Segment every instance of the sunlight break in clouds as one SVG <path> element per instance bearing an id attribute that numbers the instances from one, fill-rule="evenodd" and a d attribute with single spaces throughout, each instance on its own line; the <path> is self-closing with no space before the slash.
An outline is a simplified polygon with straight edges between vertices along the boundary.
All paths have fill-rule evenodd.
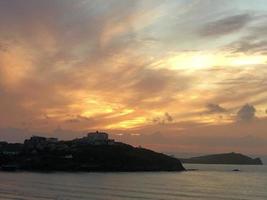
<path id="1" fill-rule="evenodd" d="M 183 52 L 181 53 L 174 53 L 163 59 L 151 65 L 156 68 L 166 67 L 173 70 L 181 70 L 192 71 L 206 69 L 214 67 L 220 67 L 224 66 L 233 67 L 241 67 L 245 65 L 255 65 L 266 64 L 267 60 L 267 55 L 256 55 L 236 54 L 232 54 L 225 52 L 217 52 L 213 53 L 207 52 Z"/>

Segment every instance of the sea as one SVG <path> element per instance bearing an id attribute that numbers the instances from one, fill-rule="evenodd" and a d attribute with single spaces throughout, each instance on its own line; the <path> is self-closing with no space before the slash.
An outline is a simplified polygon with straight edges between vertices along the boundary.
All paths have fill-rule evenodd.
<path id="1" fill-rule="evenodd" d="M 0 172 L 0 200 L 143 200 L 238 200 L 267 200 L 267 165 L 258 166 L 220 165 L 209 165 L 183 164 L 189 170 L 184 172 L 151 172 L 129 173 L 60 173 L 56 172 L 52 173 L 9 172 Z"/>

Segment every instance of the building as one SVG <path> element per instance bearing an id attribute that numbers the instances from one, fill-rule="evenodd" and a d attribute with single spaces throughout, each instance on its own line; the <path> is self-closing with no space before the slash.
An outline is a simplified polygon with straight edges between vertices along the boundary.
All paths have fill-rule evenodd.
<path id="1" fill-rule="evenodd" d="M 44 137 L 36 136 L 32 136 L 31 138 L 24 141 L 24 144 L 27 145 L 31 145 L 35 146 L 36 145 L 45 143 L 47 139 Z"/>
<path id="2" fill-rule="evenodd" d="M 95 145 L 103 145 L 108 143 L 108 135 L 107 133 L 101 132 L 95 131 L 97 132 L 92 132 L 87 134 L 87 137 L 83 138 L 87 141 L 87 143 Z"/>
<path id="3" fill-rule="evenodd" d="M 115 141 L 109 139 L 109 135 L 108 134 L 104 132 L 100 132 L 96 131 L 97 132 L 91 132 L 87 134 L 87 136 L 77 140 L 77 142 L 86 144 L 95 145 L 114 145 L 115 143 Z"/>
<path id="4" fill-rule="evenodd" d="M 26 145 L 28 147 L 32 148 L 37 147 L 41 149 L 42 149 L 46 146 L 52 144 L 54 144 L 58 142 L 58 139 L 56 138 L 48 138 L 37 136 L 32 136 L 31 138 L 24 141 L 24 145 Z"/>
<path id="5" fill-rule="evenodd" d="M 93 141 L 107 141 L 108 139 L 108 134 L 103 132 L 101 132 L 95 131 L 97 132 L 89 133 L 87 135 L 87 139 Z"/>

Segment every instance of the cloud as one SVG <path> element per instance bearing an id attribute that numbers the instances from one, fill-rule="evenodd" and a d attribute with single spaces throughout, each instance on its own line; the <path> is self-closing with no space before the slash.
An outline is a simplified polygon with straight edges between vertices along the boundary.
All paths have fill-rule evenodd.
<path id="1" fill-rule="evenodd" d="M 237 121 L 244 122 L 248 122 L 253 120 L 254 119 L 255 119 L 256 110 L 254 106 L 252 105 L 247 104 L 243 106 L 237 113 Z"/>
<path id="2" fill-rule="evenodd" d="M 73 139 L 77 137 L 81 137 L 85 135 L 86 133 L 86 131 L 77 131 L 62 129 L 59 127 L 55 128 L 54 130 L 48 131 L 36 131 L 28 129 L 14 128 L 10 127 L 6 128 L 1 128 L 0 126 L 0 129 L 1 141 L 16 142 L 20 142 L 20 143 L 34 135 L 36 135 L 46 137 L 56 137 L 60 139 L 61 140 L 69 140 Z"/>
<path id="3" fill-rule="evenodd" d="M 233 151 L 247 153 L 252 153 L 267 154 L 266 148 L 267 142 L 265 130 L 267 118 L 264 119 L 254 120 L 249 123 L 239 124 L 241 123 L 229 123 L 217 125 L 199 124 L 192 122 L 181 122 L 167 123 L 163 126 L 160 124 L 155 124 L 152 126 L 143 127 L 137 130 L 125 130 L 124 135 L 120 137 L 116 137 L 116 139 L 134 144 L 137 146 L 140 145 L 160 151 L 165 150 L 165 152 L 193 152 L 197 153 L 204 152 L 216 152 L 220 153 L 225 152 L 231 152 Z M 139 137 L 131 137 L 131 133 L 141 133 Z"/>
<path id="4" fill-rule="evenodd" d="M 8 49 L 8 45 L 0 41 L 0 52 L 3 51 L 1 52 L 6 52 Z"/>
<path id="5" fill-rule="evenodd" d="M 152 120 L 153 122 L 153 123 L 157 124 L 161 124 L 172 123 L 174 120 L 172 116 L 167 112 L 162 116 L 158 117 L 157 117 Z"/>
<path id="6" fill-rule="evenodd" d="M 172 122 L 173 121 L 173 117 L 168 113 L 166 111 L 165 116 L 165 117 L 168 122 Z"/>
<path id="7" fill-rule="evenodd" d="M 135 83 L 128 88 L 128 89 L 133 92 L 134 96 L 127 102 L 133 105 L 137 105 L 139 102 L 141 107 L 151 108 L 163 106 L 166 106 L 174 101 L 173 97 L 176 93 L 184 91 L 188 89 L 192 86 L 194 82 L 193 77 L 174 71 L 167 69 L 149 69 L 145 68 L 138 71 L 133 74 L 134 76 L 132 80 Z"/>
<path id="8" fill-rule="evenodd" d="M 60 0 L 36 1 L 30 0 L 26 4 L 17 0 L 10 2 L 0 2 L 0 24 L 3 29 L 0 35 L 0 91 L 1 95 L 0 114 L 1 121 L 0 126 L 19 126 L 26 121 L 32 121 L 31 125 L 37 127 L 44 123 L 51 128 L 67 121 L 70 116 L 81 116 L 71 121 L 88 121 L 80 118 L 85 117 L 82 112 L 86 112 L 98 115 L 111 107 L 124 107 L 123 102 L 132 97 L 131 91 L 132 87 L 128 85 L 140 77 L 140 68 L 144 68 L 141 57 L 133 61 L 131 57 L 133 51 L 128 47 L 135 43 L 134 37 L 133 22 L 138 15 L 139 1 L 87 1 L 79 0 L 74 3 Z M 42 116 L 52 116 L 48 123 Z M 122 95 L 113 95 L 118 94 L 122 91 L 127 91 Z M 98 107 L 104 108 L 99 112 Z"/>
<path id="9" fill-rule="evenodd" d="M 69 123 L 79 123 L 84 122 L 88 123 L 92 121 L 93 121 L 93 119 L 86 117 L 78 115 L 79 116 L 77 116 L 73 118 L 67 119 L 66 122 Z"/>
<path id="10" fill-rule="evenodd" d="M 206 112 L 210 114 L 217 113 L 221 113 L 226 112 L 226 109 L 220 106 L 219 104 L 210 103 L 206 105 L 207 110 Z"/>
<path id="11" fill-rule="evenodd" d="M 267 35 L 266 37 L 267 32 L 267 28 L 266 24 L 267 20 L 266 15 L 264 12 L 258 12 L 257 14 L 251 17 L 251 24 L 249 24 L 240 36 L 236 38 L 225 46 L 224 49 L 233 53 L 255 54 L 259 54 L 266 55 L 267 53 L 267 47 L 266 49 L 267 41 Z"/>
<path id="12" fill-rule="evenodd" d="M 260 15 L 257 19 L 257 21 L 252 25 L 254 26 L 249 27 L 243 35 L 243 36 L 238 38 L 227 45 L 225 46 L 225 50 L 230 51 L 234 53 L 256 54 L 266 55 L 267 53 L 267 47 L 266 49 L 267 42 L 267 38 L 266 33 L 267 35 L 266 16 L 264 15 Z"/>
<path id="13" fill-rule="evenodd" d="M 206 24 L 199 30 L 199 34 L 202 36 L 209 37 L 213 37 L 226 35 L 237 32 L 238 31 L 245 27 L 253 18 L 250 14 L 237 14 L 239 15 L 229 16 L 225 17 L 225 18 L 210 22 Z"/>
<path id="14" fill-rule="evenodd" d="M 260 39 L 257 37 L 245 37 L 237 41 L 236 41 L 230 44 L 225 48 L 227 48 L 233 52 L 236 53 L 247 53 L 263 54 L 267 54 L 267 39 Z M 263 38 L 265 36 L 264 34 Z"/>
<path id="15" fill-rule="evenodd" d="M 1 98 L 0 109 L 0 127 L 17 127 L 13 130 L 1 130 L 1 136 L 14 139 L 34 133 L 45 135 L 56 135 L 73 138 L 88 129 L 111 129 L 106 132 L 123 127 L 122 133 L 135 130 L 135 135 L 160 131 L 162 136 L 158 137 L 158 143 L 164 136 L 167 145 L 173 141 L 173 137 L 164 133 L 201 135 L 207 131 L 199 128 L 203 124 L 214 124 L 233 121 L 231 113 L 248 101 L 255 105 L 266 105 L 266 84 L 267 71 L 266 65 L 234 67 L 228 66 L 192 69 L 185 63 L 182 69 L 170 68 L 169 65 L 178 66 L 180 61 L 175 59 L 171 64 L 166 59 L 180 53 L 197 52 L 205 53 L 211 49 L 220 54 L 220 47 L 233 42 L 241 42 L 230 50 L 248 53 L 259 53 L 265 51 L 266 32 L 264 23 L 259 21 L 255 22 L 253 14 L 236 14 L 242 12 L 236 2 L 207 0 L 187 1 L 188 0 L 163 2 L 159 0 L 142 1 L 138 0 L 78 0 L 74 1 L 54 0 L 28 0 L 27 4 L 22 0 L 0 1 L 0 94 Z M 231 129 L 218 130 L 218 125 L 208 132 L 224 135 Z M 209 37 L 227 36 L 238 31 L 238 37 L 220 37 L 220 42 L 215 42 Z M 200 62 L 206 63 L 206 56 L 190 60 L 198 66 Z M 143 137 L 146 144 L 154 142 L 152 137 Z M 190 142 L 190 137 L 184 138 L 182 146 Z M 55 133 L 50 131 L 59 126 L 63 128 Z M 242 134 L 245 130 L 239 131 L 232 130 L 233 134 Z M 213 114 L 218 113 L 223 116 L 223 120 L 217 120 L 218 116 Z M 214 102 L 206 105 L 203 113 L 202 107 L 208 102 Z M 249 123 L 239 124 L 241 129 Z M 188 122 L 185 126 L 177 121 Z M 177 147 L 179 137 L 173 145 Z M 194 146 L 201 140 L 196 138 Z M 160 69 L 155 67 L 159 65 L 165 66 Z M 243 12 L 255 13 L 247 10 Z M 211 59 L 207 55 L 207 62 Z M 230 57 L 237 54 L 229 54 Z M 227 104 L 227 110 L 223 107 Z"/>

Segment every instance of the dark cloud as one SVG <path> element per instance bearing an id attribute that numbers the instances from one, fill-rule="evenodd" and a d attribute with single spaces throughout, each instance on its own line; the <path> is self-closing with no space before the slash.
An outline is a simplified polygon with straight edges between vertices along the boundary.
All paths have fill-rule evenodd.
<path id="1" fill-rule="evenodd" d="M 166 111 L 165 116 L 165 117 L 168 122 L 172 122 L 173 121 L 173 117 L 168 113 Z"/>
<path id="2" fill-rule="evenodd" d="M 240 15 L 229 16 L 225 18 L 210 22 L 206 24 L 199 30 L 199 34 L 202 36 L 208 37 L 212 37 L 221 36 L 233 33 L 240 30 L 246 26 L 253 18 L 250 14 L 238 14 Z"/>
<path id="3" fill-rule="evenodd" d="M 258 38 L 245 37 L 240 40 L 230 44 L 229 46 L 228 44 L 228 49 L 235 53 L 254 53 L 263 54 L 267 54 L 267 40 L 263 40 Z"/>
<path id="4" fill-rule="evenodd" d="M 266 21 L 266 16 L 259 16 L 256 24 L 252 26 L 247 30 L 245 35 L 225 46 L 225 49 L 234 53 L 257 54 L 267 55 L 267 28 L 266 24 L 267 20 Z"/>
<path id="5" fill-rule="evenodd" d="M 206 105 L 207 111 L 205 111 L 209 114 L 217 113 L 221 113 L 226 112 L 226 109 L 220 106 L 219 104 L 210 103 Z"/>
<path id="6" fill-rule="evenodd" d="M 224 47 L 225 51 L 230 51 L 234 53 L 256 54 L 258 54 L 267 55 L 267 47 L 266 49 L 267 42 L 267 27 L 266 25 L 267 19 L 265 14 L 259 14 L 253 18 L 253 23 L 249 26 L 246 29 L 242 35 L 242 36 L 233 41 Z"/>
<path id="7" fill-rule="evenodd" d="M 254 119 L 255 119 L 256 110 L 254 106 L 252 105 L 247 104 L 243 106 L 237 113 L 237 121 L 244 122 L 248 122 L 253 120 Z"/>
<path id="8" fill-rule="evenodd" d="M 67 119 L 66 122 L 69 123 L 76 123 L 87 122 L 85 123 L 91 122 L 94 120 L 91 118 L 86 117 L 78 115 L 79 116 L 77 116 L 73 118 Z"/>
<path id="9" fill-rule="evenodd" d="M 163 124 L 170 123 L 174 121 L 173 117 L 167 112 L 162 116 L 157 117 L 152 120 L 153 122 L 154 123 L 159 124 Z"/>

